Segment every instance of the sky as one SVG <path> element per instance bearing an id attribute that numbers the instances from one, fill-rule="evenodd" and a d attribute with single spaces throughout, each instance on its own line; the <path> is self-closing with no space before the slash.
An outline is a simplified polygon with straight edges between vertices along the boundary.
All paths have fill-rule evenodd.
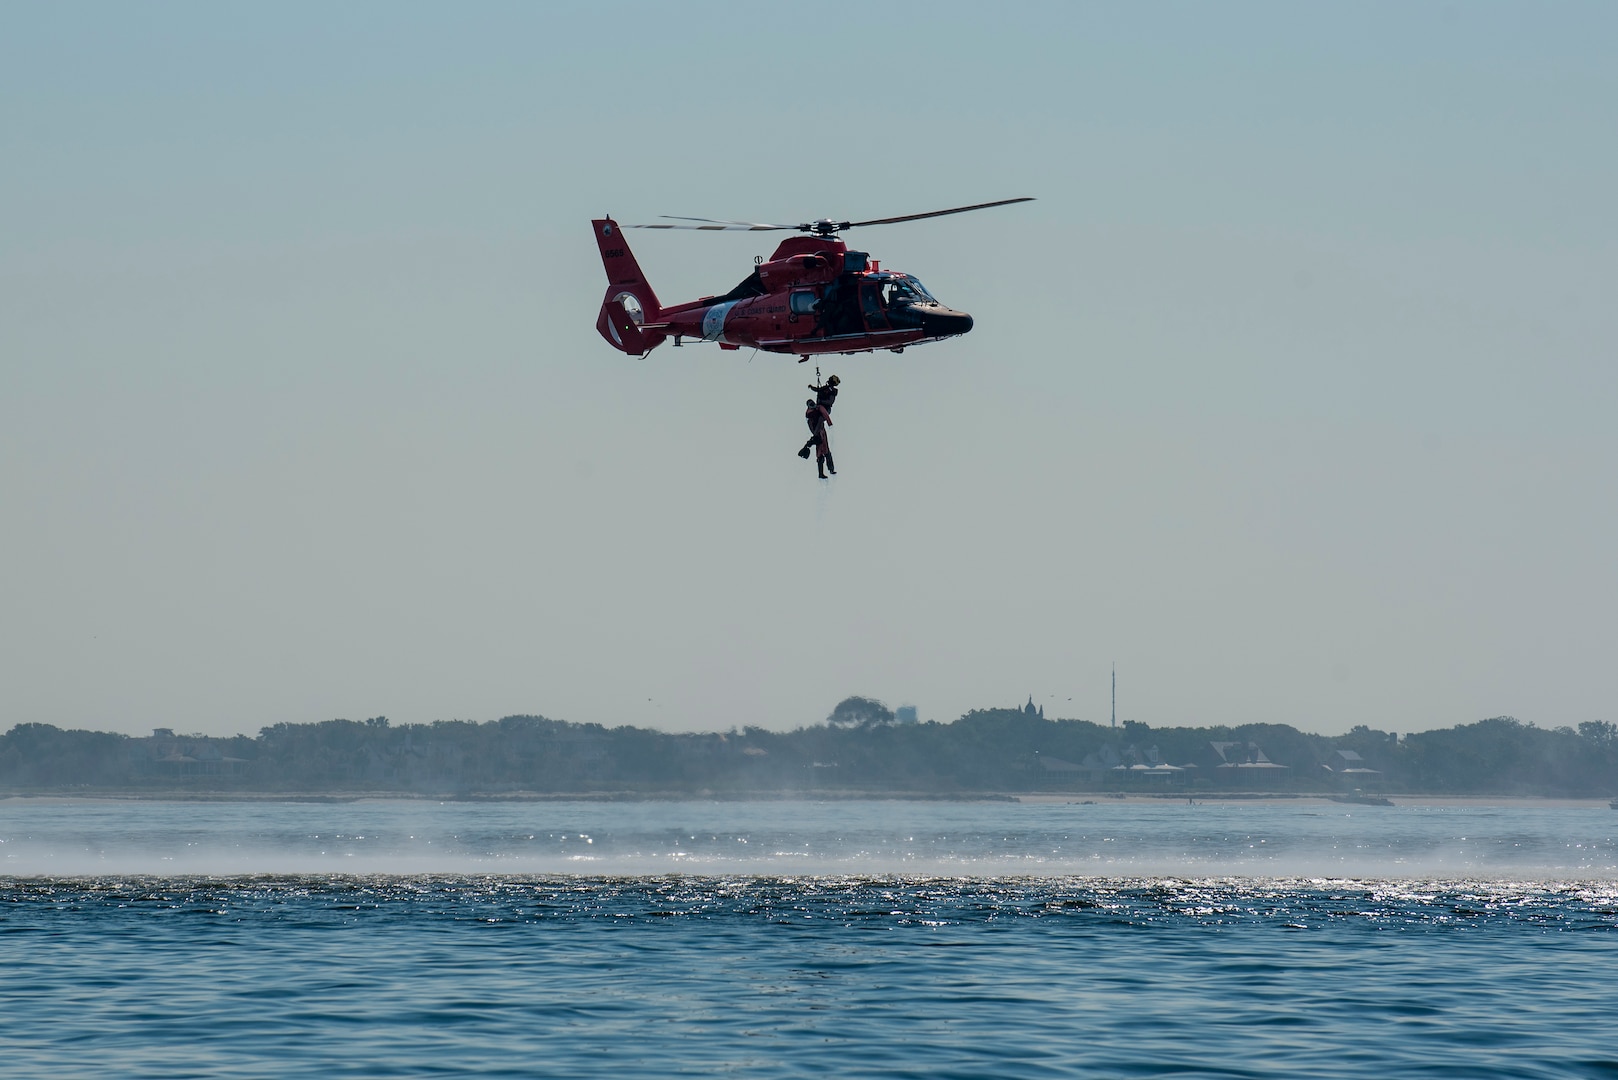
<path id="1" fill-rule="evenodd" d="M 1618 64 L 1618 7 L 1607 3 L 823 4 L 0 3 L 0 731 L 22 722 L 125 732 L 255 733 L 265 725 L 385 715 L 398 724 L 523 714 L 684 732 L 811 725 L 856 693 L 939 720 L 1032 699 L 1051 716 L 1108 722 L 1115 665 L 1118 718 L 1159 726 L 1284 723 L 1315 733 L 1443 728 L 1505 713 L 1547 728 L 1618 717 L 1618 369 Z M 971 335 L 923 347 L 822 361 L 843 380 L 831 436 L 840 474 L 824 484 L 796 454 L 814 363 L 699 345 L 625 358 L 593 330 L 605 283 L 589 220 L 874 218 L 1020 196 L 1037 202 L 852 232 L 845 239 L 977 319 Z M 665 304 L 728 290 L 780 236 L 643 231 L 628 238 Z"/>

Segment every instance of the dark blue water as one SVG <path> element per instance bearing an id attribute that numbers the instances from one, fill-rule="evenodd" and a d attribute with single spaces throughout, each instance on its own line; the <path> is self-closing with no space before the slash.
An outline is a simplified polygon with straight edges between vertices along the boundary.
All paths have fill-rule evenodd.
<path id="1" fill-rule="evenodd" d="M 920 805 L 912 804 L 413 804 L 282 805 L 9 803 L 0 810 L 0 1071 L 21 1077 L 440 1076 L 1369 1077 L 1618 1077 L 1618 887 L 1610 809 Z M 354 861 L 430 864 L 346 874 L 328 864 Z"/>

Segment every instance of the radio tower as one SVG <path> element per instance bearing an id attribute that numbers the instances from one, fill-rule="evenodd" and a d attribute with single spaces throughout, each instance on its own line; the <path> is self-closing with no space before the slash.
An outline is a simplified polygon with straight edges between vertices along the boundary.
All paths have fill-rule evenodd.
<path id="1" fill-rule="evenodd" d="M 1112 728 L 1116 729 L 1117 725 L 1116 714 L 1116 667 L 1114 662 L 1112 669 L 1112 675 L 1111 679 L 1112 687 L 1112 701 L 1111 724 Z"/>

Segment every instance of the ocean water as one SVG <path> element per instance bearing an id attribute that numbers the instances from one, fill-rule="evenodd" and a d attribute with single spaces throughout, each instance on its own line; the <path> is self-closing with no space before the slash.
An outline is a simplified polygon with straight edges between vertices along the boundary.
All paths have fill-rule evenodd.
<path id="1" fill-rule="evenodd" d="M 0 800 L 0 1074 L 23 1077 L 733 1076 L 756 1077 L 1618 1077 L 1618 813 L 1603 807 L 1382 807 L 1292 804 L 706 803 L 196 803 Z"/>

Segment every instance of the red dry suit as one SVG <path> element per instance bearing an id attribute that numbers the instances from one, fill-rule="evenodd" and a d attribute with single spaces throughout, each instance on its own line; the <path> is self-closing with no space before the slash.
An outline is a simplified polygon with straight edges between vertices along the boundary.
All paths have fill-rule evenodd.
<path id="1" fill-rule="evenodd" d="M 817 460 L 824 460 L 830 456 L 829 444 L 826 428 L 831 422 L 829 411 L 822 405 L 814 401 L 806 402 L 805 418 L 811 435 L 810 441 L 815 447 Z"/>

